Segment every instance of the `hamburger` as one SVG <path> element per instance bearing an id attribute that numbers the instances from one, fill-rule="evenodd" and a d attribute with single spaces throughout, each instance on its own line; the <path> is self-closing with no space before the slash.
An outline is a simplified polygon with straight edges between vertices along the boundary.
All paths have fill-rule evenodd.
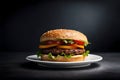
<path id="1" fill-rule="evenodd" d="M 69 29 L 53 29 L 55 30 L 50 30 L 42 34 L 40 38 L 40 44 L 38 48 L 39 48 L 39 51 L 37 52 L 37 56 L 40 57 L 41 60 L 46 61 L 51 61 L 66 62 L 82 61 L 84 61 L 87 56 L 88 56 L 89 52 L 90 51 L 85 49 L 85 48 L 89 43 L 87 37 L 85 36 L 86 35 L 78 31 Z"/>

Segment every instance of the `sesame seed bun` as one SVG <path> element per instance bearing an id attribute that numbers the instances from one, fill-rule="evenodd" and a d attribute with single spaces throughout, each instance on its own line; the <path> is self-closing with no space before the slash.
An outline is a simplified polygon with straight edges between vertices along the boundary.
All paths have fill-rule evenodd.
<path id="1" fill-rule="evenodd" d="M 63 39 L 67 39 L 80 40 L 85 42 L 88 43 L 88 41 L 86 35 L 78 31 L 69 29 L 53 29 L 55 30 L 50 30 L 46 32 L 43 34 L 42 35 L 40 38 L 40 42 L 47 41 L 48 40 L 52 40 Z"/>

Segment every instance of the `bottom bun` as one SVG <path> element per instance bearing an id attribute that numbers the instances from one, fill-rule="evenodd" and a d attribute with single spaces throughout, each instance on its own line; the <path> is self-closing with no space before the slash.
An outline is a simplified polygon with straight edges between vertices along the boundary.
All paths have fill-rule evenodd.
<path id="1" fill-rule="evenodd" d="M 80 61 L 84 61 L 85 60 L 85 56 L 81 55 L 79 55 L 71 56 L 71 58 L 67 58 L 63 56 L 59 56 L 53 59 L 51 58 L 49 58 L 47 54 L 43 54 L 41 57 L 41 60 L 48 61 L 52 61 L 65 62 L 71 62 Z"/>

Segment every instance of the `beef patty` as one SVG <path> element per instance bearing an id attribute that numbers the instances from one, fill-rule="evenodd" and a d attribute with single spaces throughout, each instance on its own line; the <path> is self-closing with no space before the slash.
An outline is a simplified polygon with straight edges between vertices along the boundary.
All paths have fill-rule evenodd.
<path id="1" fill-rule="evenodd" d="M 55 48 L 52 48 L 48 49 L 42 49 L 42 53 L 45 54 L 47 54 L 51 52 L 53 55 L 57 55 L 62 53 L 63 52 L 66 54 L 70 54 L 79 55 L 84 53 L 85 51 L 85 49 L 63 49 Z"/>

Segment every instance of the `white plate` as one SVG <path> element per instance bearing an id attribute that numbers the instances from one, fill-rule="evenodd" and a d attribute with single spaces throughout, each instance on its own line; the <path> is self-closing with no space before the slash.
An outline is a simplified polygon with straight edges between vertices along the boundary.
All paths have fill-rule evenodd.
<path id="1" fill-rule="evenodd" d="M 39 59 L 41 58 L 37 58 L 37 55 L 31 55 L 26 57 L 27 60 L 29 61 L 36 62 L 41 66 L 47 67 L 58 68 L 70 68 L 83 67 L 90 65 L 92 63 L 100 61 L 103 59 L 101 56 L 93 54 L 89 54 L 87 58 L 83 61 L 73 62 L 62 62 L 48 61 L 43 61 Z"/>

